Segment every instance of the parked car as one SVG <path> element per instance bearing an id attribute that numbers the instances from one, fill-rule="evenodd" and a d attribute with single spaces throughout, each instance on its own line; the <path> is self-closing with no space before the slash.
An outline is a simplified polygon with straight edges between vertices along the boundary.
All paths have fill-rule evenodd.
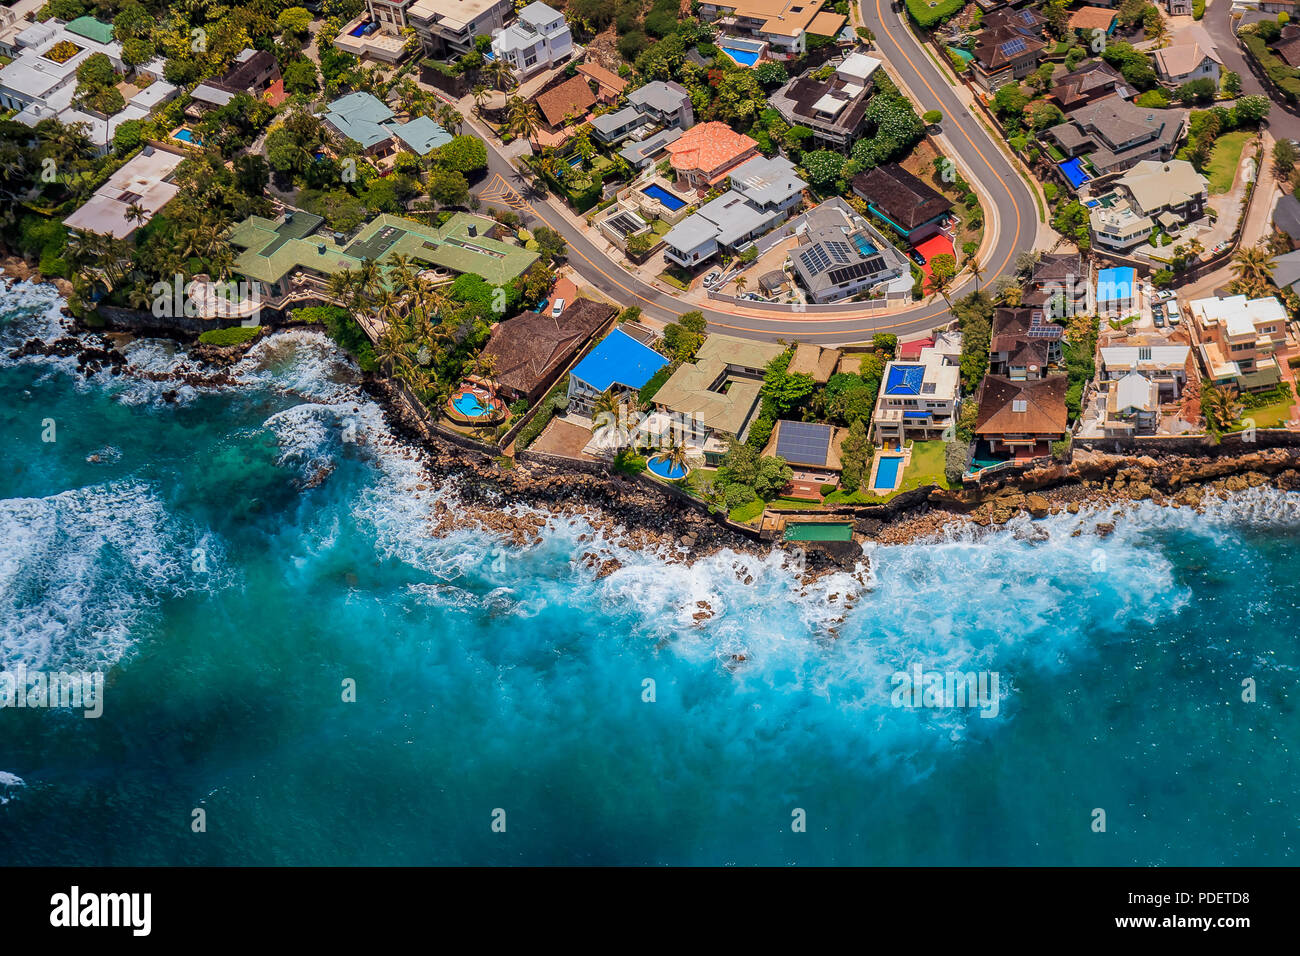
<path id="1" fill-rule="evenodd" d="M 915 263 L 918 265 L 924 265 L 926 261 L 925 257 L 917 249 L 910 249 L 907 253 L 908 257 Z"/>
<path id="2" fill-rule="evenodd" d="M 1167 300 L 1175 298 L 1176 294 L 1174 290 L 1170 289 L 1163 289 L 1158 294 L 1158 298 L 1162 300 Z"/>
<path id="3" fill-rule="evenodd" d="M 565 305 L 565 300 L 562 298 L 557 298 L 552 308 L 551 313 L 552 318 L 558 318 L 563 312 Z"/>
<path id="4" fill-rule="evenodd" d="M 1176 302 L 1172 301 L 1167 305 L 1167 312 L 1168 320 L 1171 325 L 1177 325 L 1180 321 L 1180 314 Z"/>
<path id="5" fill-rule="evenodd" d="M 1163 325 L 1164 315 L 1163 305 L 1158 301 L 1151 304 L 1151 312 L 1153 320 L 1157 326 Z"/>
<path id="6" fill-rule="evenodd" d="M 712 270 L 703 277 L 703 286 L 706 288 L 711 288 L 717 284 L 722 277 L 722 273 L 718 270 Z"/>
<path id="7" fill-rule="evenodd" d="M 1218 255 L 1230 247 L 1231 243 L 1228 241 L 1224 241 L 1215 245 L 1210 251 L 1211 256 Z"/>

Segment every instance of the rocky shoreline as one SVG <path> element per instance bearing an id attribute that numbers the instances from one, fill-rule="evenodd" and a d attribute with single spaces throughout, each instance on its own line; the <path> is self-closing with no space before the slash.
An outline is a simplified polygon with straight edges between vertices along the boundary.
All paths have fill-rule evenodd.
<path id="1" fill-rule="evenodd" d="M 360 385 L 382 408 L 391 432 L 409 448 L 418 449 L 429 488 L 453 481 L 462 506 L 455 511 L 436 504 L 429 531 L 440 536 L 465 526 L 483 529 L 521 547 L 533 545 L 550 521 L 579 518 L 591 525 L 593 548 L 579 558 L 603 577 L 619 569 L 618 559 L 593 544 L 599 539 L 689 563 L 725 550 L 765 556 L 782 545 L 738 532 L 667 492 L 618 474 L 597 474 L 533 462 L 505 464 L 488 453 L 461 448 L 429 429 L 386 380 L 367 374 Z M 1300 490 L 1300 448 L 1274 447 L 1228 455 L 1169 453 L 1156 456 L 1113 454 L 1078 449 L 1070 462 L 1032 469 L 986 488 L 951 491 L 935 489 L 906 503 L 837 511 L 853 521 L 861 538 L 887 545 L 934 540 L 966 526 L 997 529 L 1022 514 L 1034 520 L 1061 513 L 1100 513 L 1112 506 L 1143 501 L 1174 508 L 1187 507 L 1202 511 L 1209 497 L 1227 501 L 1234 492 L 1265 485 L 1288 491 Z M 38 355 L 76 358 L 79 371 L 88 376 L 101 371 L 197 387 L 234 387 L 240 383 L 228 371 L 257 341 L 224 347 L 186 342 L 187 368 L 163 373 L 131 369 L 122 348 L 134 335 L 87 329 L 77 322 L 78 332 L 47 342 L 33 338 L 9 353 L 11 358 Z M 793 547 L 807 582 L 836 571 L 865 572 L 867 558 L 853 548 Z M 1104 536 L 1114 525 L 1098 520 L 1091 529 Z M 15 279 L 40 278 L 37 274 L 17 275 L 5 259 L 4 270 Z M 304 481 L 311 488 L 328 479 L 328 472 Z"/>

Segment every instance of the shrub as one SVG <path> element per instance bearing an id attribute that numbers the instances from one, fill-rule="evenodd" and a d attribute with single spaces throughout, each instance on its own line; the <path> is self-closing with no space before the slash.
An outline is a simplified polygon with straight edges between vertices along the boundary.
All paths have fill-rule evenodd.
<path id="1" fill-rule="evenodd" d="M 245 343 L 257 337 L 262 331 L 261 326 L 235 326 L 231 327 L 206 330 L 200 334 L 198 341 L 202 344 L 220 346 L 231 346 Z"/>
<path id="2" fill-rule="evenodd" d="M 623 448 L 614 456 L 613 465 L 615 470 L 633 477 L 644 473 L 648 466 L 646 458 L 638 454 L 635 450 L 628 448 Z"/>
<path id="3" fill-rule="evenodd" d="M 820 486 L 820 493 L 824 496 L 828 495 L 837 490 L 837 486 L 833 484 L 824 484 Z"/>
<path id="4" fill-rule="evenodd" d="M 945 446 L 945 475 L 950 487 L 960 487 L 970 454 L 970 446 L 968 442 L 960 440 L 954 440 Z"/>

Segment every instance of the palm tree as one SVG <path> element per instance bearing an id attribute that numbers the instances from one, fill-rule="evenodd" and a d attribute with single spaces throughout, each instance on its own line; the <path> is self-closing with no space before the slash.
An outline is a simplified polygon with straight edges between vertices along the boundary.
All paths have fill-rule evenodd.
<path id="1" fill-rule="evenodd" d="M 946 272 L 942 272 L 932 269 L 928 282 L 932 300 L 935 295 L 942 297 L 947 305 L 951 306 L 951 289 L 954 277 Z"/>
<path id="2" fill-rule="evenodd" d="M 685 472 L 688 466 L 687 457 L 688 453 L 686 443 L 680 438 L 673 438 L 668 448 L 663 451 L 663 457 L 668 461 L 670 474 L 679 469 Z"/>
<path id="3" fill-rule="evenodd" d="M 1205 419 L 1207 432 L 1216 438 L 1239 419 L 1244 407 L 1241 403 L 1236 389 L 1231 386 L 1217 386 L 1210 382 L 1206 382 L 1201 385 L 1200 402 L 1202 414 Z"/>
<path id="4" fill-rule="evenodd" d="M 743 293 L 748 283 L 747 278 L 743 275 L 739 275 L 734 281 L 734 283 L 738 293 Z"/>
<path id="5" fill-rule="evenodd" d="M 502 91 L 508 91 L 516 85 L 514 73 L 509 64 L 498 58 L 489 62 L 484 72 L 496 88 Z"/>
<path id="6" fill-rule="evenodd" d="M 975 288 L 978 292 L 980 278 L 984 275 L 985 270 L 976 257 L 972 255 L 967 262 L 966 269 L 972 275 L 975 280 Z"/>
<path id="7" fill-rule="evenodd" d="M 459 134 L 463 116 L 450 104 L 444 104 L 438 110 L 438 119 L 440 123 L 445 129 L 454 134 Z"/>
<path id="8" fill-rule="evenodd" d="M 481 118 L 483 107 L 483 103 L 487 96 L 488 92 L 487 87 L 480 83 L 473 86 L 471 92 L 475 102 L 475 111 Z"/>
<path id="9" fill-rule="evenodd" d="M 507 102 L 507 128 L 521 138 L 531 139 L 541 127 L 541 117 L 537 105 L 518 96 L 513 96 Z"/>
<path id="10" fill-rule="evenodd" d="M 1262 292 L 1272 281 L 1274 264 L 1273 257 L 1263 246 L 1240 249 L 1233 258 L 1231 266 L 1232 272 L 1248 292 Z"/>
<path id="11" fill-rule="evenodd" d="M 128 221 L 136 224 L 137 226 L 144 223 L 148 219 L 150 214 L 141 206 L 136 202 L 131 202 L 128 206 L 124 216 Z"/>

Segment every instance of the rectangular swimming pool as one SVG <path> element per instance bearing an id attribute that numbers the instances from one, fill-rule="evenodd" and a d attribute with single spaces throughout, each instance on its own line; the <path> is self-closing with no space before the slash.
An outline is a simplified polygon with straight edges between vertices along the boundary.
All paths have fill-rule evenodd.
<path id="1" fill-rule="evenodd" d="M 845 523 L 819 523 L 805 523 L 787 524 L 783 538 L 787 541 L 852 541 L 852 525 Z"/>
<path id="2" fill-rule="evenodd" d="M 658 201 L 668 210 L 674 212 L 686 206 L 686 201 L 672 194 L 657 184 L 651 184 L 642 190 L 643 194 Z"/>
<path id="3" fill-rule="evenodd" d="M 863 256 L 870 256 L 877 252 L 877 248 L 864 237 L 860 235 L 854 235 L 853 238 L 854 245 Z"/>
<path id="4" fill-rule="evenodd" d="M 897 456 L 880 457 L 872 490 L 881 491 L 892 491 L 898 483 L 898 479 L 903 459 Z"/>

